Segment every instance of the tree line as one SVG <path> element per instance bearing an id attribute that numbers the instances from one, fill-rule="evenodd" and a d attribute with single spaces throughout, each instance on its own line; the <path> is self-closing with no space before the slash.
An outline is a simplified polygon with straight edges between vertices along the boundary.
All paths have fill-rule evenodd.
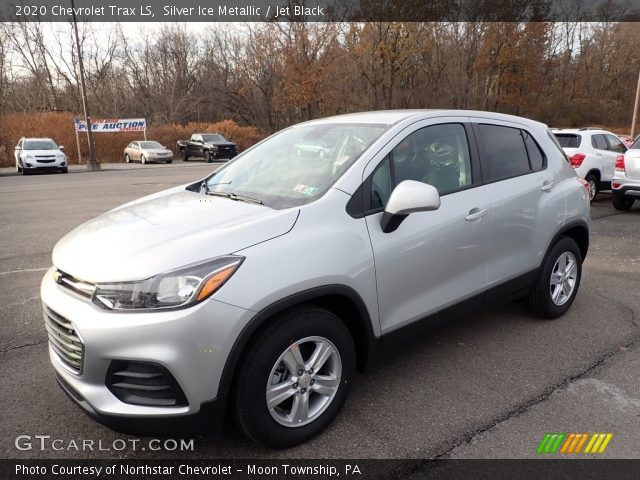
<path id="1" fill-rule="evenodd" d="M 230 120 L 271 132 L 297 122 L 328 115 L 367 110 L 405 108 L 447 108 L 489 110 L 531 117 L 554 126 L 604 125 L 627 128 L 630 123 L 640 62 L 640 25 L 636 23 L 502 23 L 498 22 L 432 23 L 376 22 L 359 23 L 289 23 L 215 24 L 197 30 L 173 23 L 127 35 L 121 24 L 79 24 L 90 104 L 94 117 L 146 117 L 151 125 Z M 70 24 L 0 23 L 0 113 L 82 112 L 77 57 Z"/>

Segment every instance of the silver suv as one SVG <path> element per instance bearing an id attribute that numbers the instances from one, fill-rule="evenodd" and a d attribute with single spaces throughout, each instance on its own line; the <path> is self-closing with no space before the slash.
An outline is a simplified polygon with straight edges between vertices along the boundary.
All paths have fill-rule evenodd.
<path id="1" fill-rule="evenodd" d="M 435 110 L 374 112 L 346 115 L 299 124 L 273 135 L 198 182 L 168 190 L 124 205 L 82 225 L 60 240 L 53 251 L 53 267 L 42 280 L 41 293 L 52 361 L 61 388 L 91 416 L 117 429 L 141 432 L 219 430 L 226 415 L 233 415 L 242 431 L 260 444 L 283 449 L 315 436 L 333 421 L 344 403 L 355 371 L 420 329 L 500 301 L 524 298 L 535 315 L 553 319 L 566 313 L 577 293 L 589 240 L 589 195 L 546 126 L 524 118 L 484 112 Z"/>

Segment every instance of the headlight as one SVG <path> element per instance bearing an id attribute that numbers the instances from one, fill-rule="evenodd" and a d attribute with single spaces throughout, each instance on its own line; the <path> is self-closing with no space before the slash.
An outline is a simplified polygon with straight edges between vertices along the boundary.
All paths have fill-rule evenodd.
<path id="1" fill-rule="evenodd" d="M 104 284 L 97 284 L 92 299 L 95 304 L 105 309 L 130 311 L 139 310 L 151 310 L 185 308 L 204 300 L 213 294 L 233 275 L 245 257 L 231 255 L 216 258 L 208 261 L 164 273 L 142 281 Z"/>

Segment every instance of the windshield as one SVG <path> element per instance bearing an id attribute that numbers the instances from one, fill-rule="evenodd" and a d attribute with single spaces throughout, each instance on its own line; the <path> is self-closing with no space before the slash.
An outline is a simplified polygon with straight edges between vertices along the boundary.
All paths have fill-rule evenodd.
<path id="1" fill-rule="evenodd" d="M 221 142 L 225 141 L 224 137 L 222 135 L 218 134 L 209 134 L 205 135 L 202 135 L 203 140 L 207 143 L 212 142 Z"/>
<path id="2" fill-rule="evenodd" d="M 143 149 L 163 149 L 163 146 L 157 142 L 153 141 L 142 141 L 144 142 L 140 142 L 140 147 Z"/>
<path id="3" fill-rule="evenodd" d="M 316 125 L 302 125 L 285 130 L 227 164 L 208 179 L 207 186 L 210 192 L 220 192 L 251 197 L 272 208 L 279 209 L 304 205 L 321 197 L 356 160 L 388 127 L 384 125 L 372 124 L 318 124 Z"/>
<path id="4" fill-rule="evenodd" d="M 51 140 L 24 140 L 23 150 L 54 150 L 58 148 L 57 144 Z"/>

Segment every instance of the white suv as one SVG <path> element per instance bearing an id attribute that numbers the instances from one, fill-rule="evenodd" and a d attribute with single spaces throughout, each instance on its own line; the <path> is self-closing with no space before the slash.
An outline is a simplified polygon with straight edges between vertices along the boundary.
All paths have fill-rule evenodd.
<path id="1" fill-rule="evenodd" d="M 624 155 L 619 155 L 615 164 L 615 170 L 612 185 L 612 194 L 613 206 L 618 210 L 627 210 L 631 208 L 635 200 L 640 198 L 640 138 L 637 138 L 632 146 L 627 151 Z"/>
<path id="2" fill-rule="evenodd" d="M 583 128 L 579 129 L 568 129 L 554 130 L 553 132 L 566 154 L 572 167 L 576 170 L 578 176 L 585 179 L 589 185 L 589 197 L 592 202 L 599 190 L 609 190 L 613 179 L 614 167 L 617 157 L 625 153 L 627 149 L 621 140 L 611 132 L 595 128 Z"/>
<path id="3" fill-rule="evenodd" d="M 55 170 L 61 173 L 68 173 L 68 157 L 61 151 L 63 147 L 57 145 L 51 138 L 26 138 L 22 137 L 16 146 L 14 155 L 16 168 L 17 172 L 25 175 L 32 171 L 41 170 Z"/>

